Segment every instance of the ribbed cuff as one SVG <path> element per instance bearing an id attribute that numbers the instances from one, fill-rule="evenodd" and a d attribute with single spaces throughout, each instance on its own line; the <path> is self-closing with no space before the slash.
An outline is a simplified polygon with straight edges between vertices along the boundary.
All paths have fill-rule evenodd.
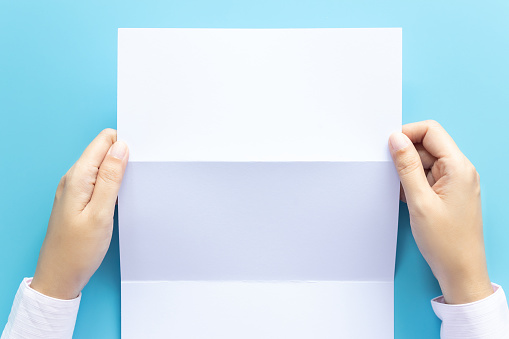
<path id="1" fill-rule="evenodd" d="M 82 293 L 76 298 L 71 300 L 63 300 L 50 297 L 36 291 L 29 286 L 33 278 L 25 278 L 18 288 L 7 324 L 2 334 L 1 339 L 18 339 L 35 338 L 67 339 L 72 338 Z"/>
<path id="2" fill-rule="evenodd" d="M 441 339 L 504 339 L 509 338 L 509 310 L 505 294 L 502 288 L 498 285 L 492 283 L 494 290 L 493 294 L 481 300 L 465 304 L 445 304 L 443 296 L 435 298 L 431 301 L 434 312 L 442 320 L 441 333 Z"/>

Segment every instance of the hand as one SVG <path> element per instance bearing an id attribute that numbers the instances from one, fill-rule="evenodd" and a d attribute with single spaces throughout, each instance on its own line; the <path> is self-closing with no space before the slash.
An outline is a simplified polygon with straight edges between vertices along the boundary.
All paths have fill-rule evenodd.
<path id="1" fill-rule="evenodd" d="M 62 178 L 57 189 L 46 235 L 40 253 L 34 277 L 31 284 L 32 288 L 46 295 L 61 299 L 75 299 L 100 265 L 108 249 L 111 239 L 113 227 L 113 218 L 117 196 L 128 159 L 128 149 L 124 142 L 116 142 L 116 131 L 111 129 L 105 129 L 98 135 L 86 149 L 80 158 Z"/>
<path id="2" fill-rule="evenodd" d="M 437 122 L 426 121 L 404 125 L 402 133 L 394 133 L 389 140 L 390 151 L 402 184 L 402 199 L 408 203 L 412 233 L 421 252 L 439 282 L 446 304 L 461 304 L 483 299 L 494 292 L 488 274 L 485 255 L 482 220 L 480 192 L 480 178 L 472 163 L 463 155 L 453 140 Z"/>

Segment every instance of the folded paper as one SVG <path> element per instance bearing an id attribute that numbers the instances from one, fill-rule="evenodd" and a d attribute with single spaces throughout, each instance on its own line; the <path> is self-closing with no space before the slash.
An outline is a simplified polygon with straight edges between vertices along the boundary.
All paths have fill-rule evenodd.
<path id="1" fill-rule="evenodd" d="M 390 133 L 401 129 L 401 29 L 383 29 L 119 29 L 118 62 L 118 138 L 130 146 L 130 159 L 119 197 L 119 222 L 122 286 L 122 336 L 126 338 L 369 338 L 393 338 L 393 290 L 399 190 L 399 182 L 386 145 Z"/>

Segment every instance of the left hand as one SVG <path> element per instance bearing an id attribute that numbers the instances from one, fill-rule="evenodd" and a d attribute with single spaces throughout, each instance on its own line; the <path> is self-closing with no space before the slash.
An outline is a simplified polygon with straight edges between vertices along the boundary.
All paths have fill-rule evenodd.
<path id="1" fill-rule="evenodd" d="M 96 137 L 86 149 L 80 158 L 61 179 L 57 189 L 45 239 L 42 246 L 33 280 L 31 284 L 32 288 L 48 296 L 60 299 L 71 299 L 76 298 L 100 265 L 110 245 L 113 227 L 113 218 L 117 196 L 129 156 L 128 148 L 125 143 L 116 141 L 116 131 L 112 129 L 105 129 Z"/>

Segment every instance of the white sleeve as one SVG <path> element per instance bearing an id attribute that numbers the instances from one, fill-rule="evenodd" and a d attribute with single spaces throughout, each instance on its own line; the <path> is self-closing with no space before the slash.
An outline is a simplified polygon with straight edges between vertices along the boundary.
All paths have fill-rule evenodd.
<path id="1" fill-rule="evenodd" d="M 63 300 L 50 297 L 36 291 L 29 286 L 33 278 L 25 278 L 20 285 L 16 294 L 9 318 L 0 339 L 30 339 L 35 338 L 67 339 L 72 338 L 73 332 L 81 298 L 81 293 L 77 298 L 70 300 Z"/>
<path id="2" fill-rule="evenodd" d="M 492 284 L 494 289 L 493 294 L 481 300 L 465 304 L 445 304 L 443 296 L 435 298 L 431 301 L 434 312 L 442 320 L 441 331 L 441 339 L 505 339 L 509 338 L 509 310 L 505 294 L 502 288 L 496 284 Z"/>

